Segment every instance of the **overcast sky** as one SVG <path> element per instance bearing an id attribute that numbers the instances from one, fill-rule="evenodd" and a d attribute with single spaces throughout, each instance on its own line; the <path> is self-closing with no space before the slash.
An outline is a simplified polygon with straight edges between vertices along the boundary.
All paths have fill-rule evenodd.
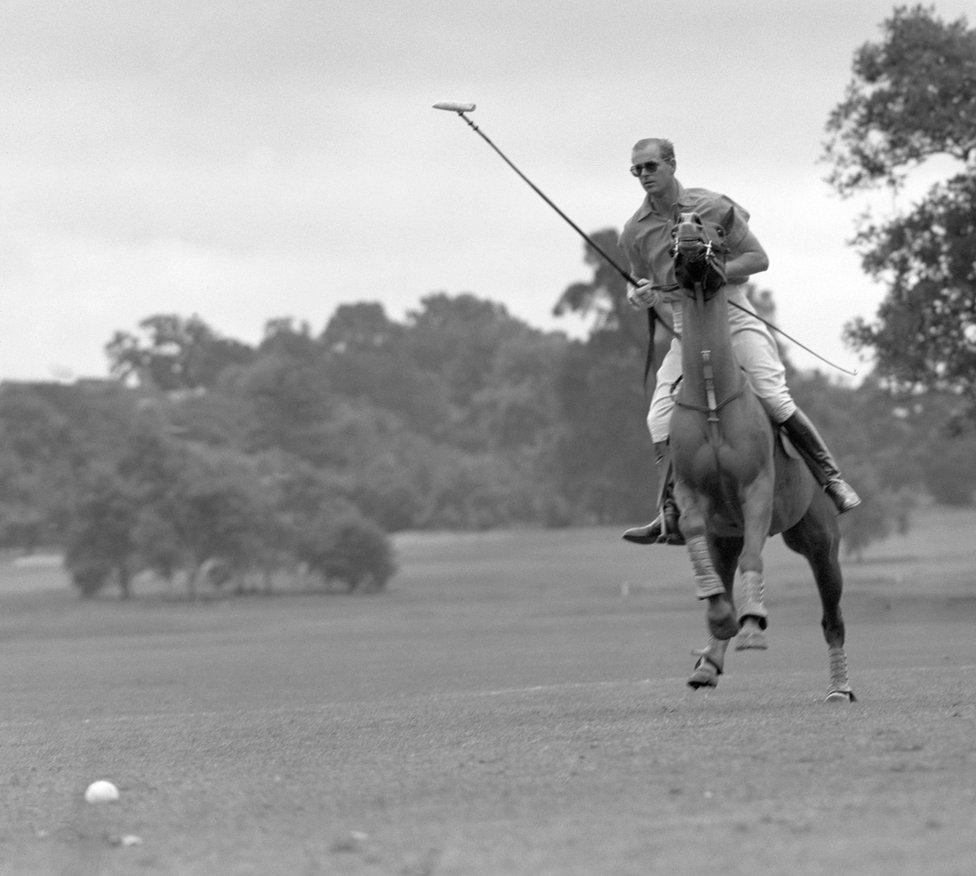
<path id="1" fill-rule="evenodd" d="M 855 48 L 877 37 L 894 4 L 872 0 L 742 0 L 687 3 L 652 0 L 519 0 L 380 2 L 373 0 L 186 2 L 0 1 L 5 41 L 0 56 L 0 379 L 43 379 L 106 375 L 105 343 L 117 329 L 134 330 L 141 319 L 156 313 L 198 314 L 220 334 L 256 344 L 268 319 L 290 315 L 320 331 L 339 303 L 379 300 L 398 321 L 432 291 L 467 292 L 504 303 L 511 313 L 535 326 L 579 334 L 580 324 L 549 315 L 564 287 L 589 276 L 580 239 L 456 116 L 430 109 L 439 100 L 476 102 L 473 120 L 578 224 L 588 231 L 621 226 L 643 196 L 628 172 L 630 145 L 644 136 L 668 136 L 676 143 L 680 181 L 725 192 L 752 212 L 752 228 L 771 256 L 771 269 L 756 280 L 774 292 L 781 326 L 846 367 L 865 368 L 839 340 L 843 324 L 857 314 L 873 316 L 883 291 L 861 274 L 858 256 L 847 244 L 864 201 L 841 201 L 822 180 L 827 168 L 819 162 L 828 112 L 842 99 Z M 971 2 L 941 1 L 935 9 L 947 21 L 971 11 Z"/>

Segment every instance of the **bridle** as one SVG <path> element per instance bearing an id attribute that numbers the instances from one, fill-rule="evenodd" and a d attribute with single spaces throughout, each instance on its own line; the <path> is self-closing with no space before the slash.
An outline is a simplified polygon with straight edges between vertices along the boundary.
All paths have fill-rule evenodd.
<path id="1" fill-rule="evenodd" d="M 721 225 L 713 224 L 710 230 L 697 213 L 680 213 L 672 233 L 671 254 L 675 261 L 675 275 L 679 286 L 687 294 L 696 295 L 696 286 L 700 285 L 706 301 L 725 285 L 724 262 L 729 250 L 725 240 L 725 230 Z"/>

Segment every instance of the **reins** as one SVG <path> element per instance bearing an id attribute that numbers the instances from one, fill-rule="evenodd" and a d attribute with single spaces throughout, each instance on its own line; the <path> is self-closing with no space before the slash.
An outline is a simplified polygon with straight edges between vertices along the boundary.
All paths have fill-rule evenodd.
<path id="1" fill-rule="evenodd" d="M 859 371 L 845 368 L 831 361 L 815 351 L 760 314 L 731 300 L 727 300 L 729 305 L 758 320 L 770 329 L 827 365 L 851 376 L 857 376 Z M 676 339 L 681 340 L 681 335 L 668 325 L 657 314 L 653 306 L 648 312 L 649 344 L 647 358 L 645 365 L 644 380 L 645 386 L 653 359 L 653 343 L 655 323 L 660 323 Z M 665 292 L 674 291 L 683 287 L 678 284 L 671 284 L 664 286 L 652 286 L 652 290 Z M 712 254 L 713 246 L 710 240 L 705 243 L 704 257 L 708 258 Z M 630 282 L 635 285 L 631 276 Z"/>
<path id="2" fill-rule="evenodd" d="M 681 335 L 677 332 L 660 317 L 654 307 L 649 307 L 647 311 L 648 325 L 648 340 L 643 377 L 643 384 L 646 396 L 648 378 L 652 370 L 656 371 L 655 354 L 655 325 L 658 323 L 675 338 L 680 341 Z M 682 288 L 677 284 L 671 284 L 664 286 L 652 286 L 653 291 L 669 292 Z"/>
<path id="3" fill-rule="evenodd" d="M 718 413 L 727 405 L 742 395 L 745 388 L 745 382 L 740 370 L 737 389 L 720 402 L 716 401 L 714 371 L 711 359 L 711 350 L 702 348 L 700 353 L 707 405 L 703 406 L 683 401 L 684 387 L 675 402 L 681 407 L 706 414 L 715 447 L 720 439 Z M 704 290 L 700 281 L 695 281 L 693 291 L 700 324 L 704 325 Z"/>

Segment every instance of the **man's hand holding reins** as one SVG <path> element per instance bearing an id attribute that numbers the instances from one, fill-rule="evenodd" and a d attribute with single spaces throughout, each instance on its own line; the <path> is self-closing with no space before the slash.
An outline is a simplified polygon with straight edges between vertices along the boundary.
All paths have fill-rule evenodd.
<path id="1" fill-rule="evenodd" d="M 636 286 L 628 285 L 627 300 L 635 309 L 642 309 L 655 308 L 667 303 L 672 303 L 673 299 L 668 291 L 654 286 L 648 279 L 640 278 Z"/>

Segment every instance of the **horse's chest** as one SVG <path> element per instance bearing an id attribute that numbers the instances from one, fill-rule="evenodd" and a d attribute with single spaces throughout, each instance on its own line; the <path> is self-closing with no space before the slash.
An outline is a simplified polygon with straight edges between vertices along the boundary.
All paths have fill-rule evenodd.
<path id="1" fill-rule="evenodd" d="M 715 445 L 708 443 L 696 448 L 691 454 L 676 454 L 675 463 L 676 471 L 681 479 L 699 492 L 727 495 L 731 484 L 736 490 L 771 472 L 771 460 L 769 456 L 744 452 L 728 444 Z"/>

